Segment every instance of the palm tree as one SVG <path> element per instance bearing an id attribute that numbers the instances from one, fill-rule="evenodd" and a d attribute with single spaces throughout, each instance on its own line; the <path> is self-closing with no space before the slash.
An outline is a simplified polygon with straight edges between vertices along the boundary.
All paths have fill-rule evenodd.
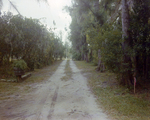
<path id="1" fill-rule="evenodd" d="M 124 73 L 122 77 L 123 83 L 127 85 L 130 85 L 132 82 L 132 74 L 131 69 L 128 68 L 132 68 L 131 59 L 131 57 L 127 54 L 127 50 L 130 45 L 129 30 L 129 23 L 130 25 L 129 20 L 129 9 L 127 4 L 127 0 L 122 0 L 122 37 L 124 41 L 123 40 L 122 46 L 124 54 L 123 63 L 125 64 L 121 66 L 125 69 L 127 69 Z"/>
<path id="2" fill-rule="evenodd" d="M 12 2 L 9 0 L 8 0 L 11 6 L 16 10 L 19 15 L 20 13 L 16 6 L 14 6 L 16 5 L 12 3 L 14 2 Z M 3 0 L 0 0 L 0 11 L 2 9 L 3 5 Z"/>
<path id="3" fill-rule="evenodd" d="M 3 4 L 2 0 L 0 0 L 0 11 L 1 9 Z"/>
<path id="4" fill-rule="evenodd" d="M 10 4 L 17 12 L 17 13 L 21 15 L 19 11 L 15 5 L 11 0 L 8 0 Z M 3 4 L 3 0 L 0 0 L 0 11 L 1 11 Z M 43 1 L 47 2 L 47 0 L 37 0 L 37 2 Z"/>

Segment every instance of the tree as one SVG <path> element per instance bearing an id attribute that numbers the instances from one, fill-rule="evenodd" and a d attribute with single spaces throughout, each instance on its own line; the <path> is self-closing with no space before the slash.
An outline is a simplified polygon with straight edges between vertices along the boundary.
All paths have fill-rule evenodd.
<path id="1" fill-rule="evenodd" d="M 150 28 L 149 27 L 149 19 L 150 15 L 148 11 L 149 11 L 150 2 L 148 0 L 142 1 L 144 0 L 138 0 L 134 2 L 134 7 L 132 13 L 131 12 L 132 17 L 130 25 L 131 32 L 132 48 L 134 51 L 134 64 L 135 74 L 137 78 L 143 77 L 141 78 L 144 80 L 145 80 L 149 78 L 149 72 L 148 74 L 149 68 L 149 47 L 150 43 L 149 32 Z"/>
<path id="2" fill-rule="evenodd" d="M 87 15 L 89 10 L 93 12 L 93 10 L 91 9 L 91 5 L 90 1 L 89 3 L 84 0 L 82 1 L 76 1 L 78 0 L 74 1 L 73 8 L 68 8 L 71 16 L 72 16 L 72 22 L 70 26 L 71 30 L 71 35 L 70 39 L 72 43 L 73 49 L 73 59 L 84 60 L 89 61 L 89 57 L 88 52 L 89 52 L 87 40 L 87 36 L 86 36 L 85 32 L 88 26 L 87 25 L 88 21 L 86 21 L 87 17 L 91 17 Z"/>
<path id="3" fill-rule="evenodd" d="M 132 84 L 132 78 L 133 80 L 131 69 L 132 67 L 130 54 L 129 56 L 128 51 L 130 49 L 128 49 L 130 46 L 129 30 L 129 23 L 130 25 L 129 20 L 129 10 L 127 4 L 127 0 L 122 0 L 122 33 L 123 31 L 122 36 L 123 41 L 122 46 L 124 54 L 123 62 L 123 66 L 122 66 L 124 70 L 123 72 L 123 76 L 122 79 L 124 84 L 129 85 L 131 81 Z"/>
<path id="4" fill-rule="evenodd" d="M 15 9 L 17 13 L 21 15 L 15 4 L 10 0 L 8 0 L 11 6 Z M 0 0 L 0 11 L 2 9 L 3 5 L 3 0 Z M 37 0 L 37 2 L 42 1 L 48 2 L 46 1 L 48 0 Z"/>
<path id="5" fill-rule="evenodd" d="M 42 25 L 38 19 L 26 18 L 20 15 L 16 15 L 14 16 L 10 13 L 8 13 L 3 15 L 0 19 L 0 23 L 2 23 L 2 26 L 0 26 L 0 31 L 1 37 L 0 35 L 1 41 L 0 40 L 1 45 L 0 56 L 0 60 L 1 64 L 5 62 L 6 60 L 8 64 L 9 62 L 9 58 L 12 58 L 21 59 L 25 60 L 29 68 L 32 70 L 35 68 L 39 68 L 50 64 L 53 62 L 53 56 L 55 56 L 55 52 L 58 51 L 57 56 L 58 54 L 58 57 L 62 58 L 64 54 L 64 49 L 65 49 L 62 42 L 61 42 L 59 37 L 55 35 L 53 31 L 46 28 L 46 26 Z M 53 46 L 58 44 L 58 48 Z"/>

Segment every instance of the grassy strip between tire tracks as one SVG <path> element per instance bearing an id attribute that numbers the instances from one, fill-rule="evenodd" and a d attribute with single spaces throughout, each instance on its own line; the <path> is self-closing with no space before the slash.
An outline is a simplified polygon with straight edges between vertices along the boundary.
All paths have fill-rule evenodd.
<path id="1" fill-rule="evenodd" d="M 65 76 L 64 76 L 60 79 L 63 81 L 67 81 L 71 79 L 72 79 L 72 68 L 71 70 L 69 63 L 70 63 L 70 59 L 69 61 L 68 59 L 65 67 Z"/>
<path id="2" fill-rule="evenodd" d="M 100 107 L 104 109 L 105 113 L 109 115 L 110 119 L 119 120 L 150 120 L 150 101 L 144 99 L 146 95 L 147 94 L 139 94 L 141 95 L 135 94 L 131 94 L 131 92 L 126 88 L 119 85 L 114 74 L 106 72 L 102 73 L 95 71 L 95 69 L 96 67 L 91 64 L 81 61 L 75 61 L 76 64 L 79 69 L 81 69 L 82 73 L 82 74 L 86 76 L 90 87 L 92 91 L 95 95 L 97 99 L 97 103 L 98 103 Z"/>

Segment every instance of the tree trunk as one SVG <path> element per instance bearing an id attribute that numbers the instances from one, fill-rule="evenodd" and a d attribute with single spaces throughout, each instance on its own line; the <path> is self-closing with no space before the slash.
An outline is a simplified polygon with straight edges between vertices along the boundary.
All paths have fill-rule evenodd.
<path id="1" fill-rule="evenodd" d="M 147 40 L 147 39 L 149 35 L 149 29 L 148 25 L 149 17 L 149 13 L 148 0 L 142 1 L 144 0 L 136 0 L 134 5 L 135 12 L 134 14 L 134 18 L 133 16 L 134 20 L 132 21 L 136 22 L 137 26 L 140 26 L 134 30 L 134 29 L 132 30 L 136 32 L 135 37 L 137 37 L 134 42 L 134 43 L 138 45 L 139 43 L 142 47 L 141 49 L 137 49 L 135 52 L 137 53 L 135 57 L 135 72 L 137 76 L 138 78 L 138 76 L 142 77 L 143 81 L 144 80 L 148 79 L 148 71 L 149 65 L 148 61 L 149 49 L 147 52 L 147 48 L 149 48 L 149 40 Z M 139 38 L 140 40 L 140 41 L 138 40 Z"/>
<path id="2" fill-rule="evenodd" d="M 0 57 L 0 67 L 3 63 L 3 59 L 4 55 L 2 54 Z"/>
<path id="3" fill-rule="evenodd" d="M 95 13 L 98 12 L 100 7 L 99 6 L 99 0 L 95 0 L 97 1 L 94 1 L 94 11 Z"/>
<path id="4" fill-rule="evenodd" d="M 88 51 L 86 54 L 86 62 L 89 62 Z"/>
<path id="5" fill-rule="evenodd" d="M 84 60 L 84 53 L 82 53 L 82 60 Z"/>
<path id="6" fill-rule="evenodd" d="M 149 73 L 148 75 L 149 69 L 149 57 L 147 57 L 146 62 L 146 79 L 149 79 Z"/>
<path id="7" fill-rule="evenodd" d="M 84 54 L 84 61 L 86 61 L 86 54 Z"/>
<path id="8" fill-rule="evenodd" d="M 129 86 L 132 82 L 132 78 L 131 67 L 132 69 L 131 59 L 129 55 L 127 50 L 130 45 L 129 33 L 128 28 L 129 30 L 129 10 L 127 4 L 127 0 L 122 0 L 122 37 L 123 41 L 122 46 L 124 54 L 122 69 L 124 69 L 123 73 L 122 74 L 122 80 L 124 81 L 122 81 L 124 84 Z"/>
<path id="9" fill-rule="evenodd" d="M 90 62 L 92 62 L 93 58 L 93 52 L 91 48 L 90 53 L 89 63 Z"/>
<path id="10" fill-rule="evenodd" d="M 129 12 L 127 4 L 127 0 L 122 0 L 122 33 L 123 31 L 122 36 L 123 39 L 127 39 L 129 35 L 128 28 L 129 30 Z M 125 48 L 127 44 L 127 40 L 125 40 L 123 44 L 123 48 Z"/>
<path id="11" fill-rule="evenodd" d="M 98 64 L 97 71 L 100 71 L 101 62 L 101 58 L 100 49 L 98 51 Z"/>

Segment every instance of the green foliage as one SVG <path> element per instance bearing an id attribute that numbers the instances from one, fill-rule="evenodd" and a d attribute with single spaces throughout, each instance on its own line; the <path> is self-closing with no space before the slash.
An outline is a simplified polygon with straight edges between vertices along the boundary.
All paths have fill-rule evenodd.
<path id="1" fill-rule="evenodd" d="M 92 61 L 96 67 L 98 64 L 98 54 L 97 50 L 93 50 L 93 60 Z"/>
<path id="2" fill-rule="evenodd" d="M 122 33 L 118 29 L 114 29 L 114 27 L 113 27 L 108 24 L 104 24 L 103 26 L 97 26 L 97 28 L 93 28 L 87 29 L 87 40 L 90 45 L 89 47 L 94 50 L 93 57 L 93 63 L 96 65 L 98 62 L 98 52 L 95 51 L 98 51 L 100 48 L 101 59 L 105 65 L 105 66 L 107 69 L 116 73 L 120 73 L 122 58 Z M 99 31 L 99 34 L 97 34 L 97 31 Z M 117 26 L 118 25 L 114 26 L 117 27 Z"/>
<path id="3" fill-rule="evenodd" d="M 71 58 L 72 56 L 71 50 L 71 46 L 69 42 L 67 40 L 64 45 L 65 47 L 65 53 L 64 54 L 65 58 Z"/>
<path id="4" fill-rule="evenodd" d="M 28 68 L 27 63 L 23 60 L 15 60 L 13 63 L 13 67 L 16 67 L 21 69 L 24 70 Z"/>
<path id="5" fill-rule="evenodd" d="M 137 77 L 142 77 L 145 79 L 149 79 L 150 75 L 150 48 L 149 50 L 150 42 L 150 18 L 149 9 L 150 4 L 149 0 L 144 0 L 146 1 L 141 0 L 131 1 L 127 3 L 130 7 L 124 7 L 127 14 L 129 11 L 129 16 L 123 13 L 120 9 L 120 5 L 124 3 L 119 0 L 100 0 L 102 1 L 94 0 L 84 0 L 80 1 L 78 0 L 74 0 L 72 7 L 68 7 L 68 10 L 72 18 L 72 22 L 70 26 L 71 31 L 70 38 L 74 52 L 73 53 L 73 59 L 83 59 L 83 56 L 86 56 L 88 52 L 89 60 L 91 61 L 100 68 L 100 64 L 98 63 L 104 64 L 106 69 L 113 72 L 118 74 L 126 79 L 120 79 L 126 84 L 132 84 L 133 77 L 133 73 L 135 73 Z M 121 23 L 123 23 L 122 18 L 125 18 L 123 27 Z M 91 49 L 94 52 L 90 53 Z M 129 20 L 129 27 L 127 24 Z M 126 16 L 120 16 L 124 14 Z M 124 39 L 123 36 L 127 36 Z"/>
<path id="6" fill-rule="evenodd" d="M 86 39 L 87 39 L 85 33 L 84 35 L 85 30 L 85 26 L 87 25 L 84 21 L 85 17 L 87 20 L 86 15 L 86 10 L 89 8 L 85 7 L 85 3 L 86 5 L 90 5 L 87 2 L 83 1 L 75 1 L 75 4 L 74 2 L 73 8 L 68 8 L 68 10 L 72 18 L 72 23 L 71 21 L 70 28 L 71 30 L 69 38 L 72 44 L 72 47 L 74 51 L 72 53 L 73 59 L 79 60 L 83 60 L 84 58 L 83 56 L 88 54 L 88 47 L 87 47 L 88 45 Z"/>
<path id="7" fill-rule="evenodd" d="M 105 31 L 104 36 L 105 40 L 105 44 L 103 46 L 101 50 L 102 51 L 101 56 L 102 54 L 102 60 L 106 66 L 108 70 L 112 71 L 116 73 L 119 73 L 121 69 L 122 55 L 123 51 L 122 50 L 122 45 L 121 47 L 122 39 L 121 32 L 117 30 L 113 30 L 111 31 Z"/>
<path id="8" fill-rule="evenodd" d="M 150 65 L 149 63 L 150 51 L 149 47 L 150 43 L 150 24 L 148 23 L 149 21 L 150 16 L 149 11 L 149 2 L 150 1 L 146 0 L 144 2 L 141 0 L 136 0 L 134 3 L 134 7 L 132 12 L 131 13 L 130 31 L 131 41 L 131 46 L 134 53 L 133 57 L 134 59 L 134 63 L 133 68 L 136 72 L 138 77 L 144 77 L 142 78 L 147 79 L 149 75 L 150 77 L 149 70 Z"/>
<path id="9" fill-rule="evenodd" d="M 9 60 L 14 58 L 17 59 L 23 59 L 27 64 L 30 69 L 30 70 L 34 70 L 35 67 L 40 68 L 44 66 L 52 64 L 55 56 L 62 58 L 63 57 L 65 48 L 62 42 L 60 37 L 56 36 L 52 30 L 51 29 L 49 30 L 46 26 L 42 25 L 38 19 L 27 18 L 20 15 L 13 15 L 12 13 L 8 12 L 9 13 L 4 13 L 0 18 L 0 25 L 1 23 L 0 30 L 0 64 L 3 65 L 9 64 Z"/>
<path id="10" fill-rule="evenodd" d="M 72 59 L 75 60 L 81 60 L 81 54 L 78 52 L 73 52 L 72 55 Z"/>
<path id="11" fill-rule="evenodd" d="M 54 39 L 54 47 L 55 45 L 54 53 L 54 57 L 57 61 L 58 58 L 62 59 L 63 56 L 64 58 L 65 53 L 64 55 L 65 51 L 65 44 L 64 46 L 60 38 L 59 39 L 58 37 Z"/>

